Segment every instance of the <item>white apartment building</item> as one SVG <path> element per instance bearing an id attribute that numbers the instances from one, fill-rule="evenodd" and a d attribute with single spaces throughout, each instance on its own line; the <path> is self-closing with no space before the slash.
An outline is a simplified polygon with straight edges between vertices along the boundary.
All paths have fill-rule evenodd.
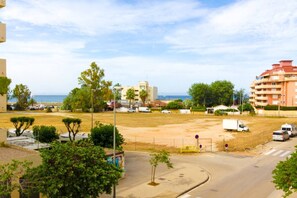
<path id="1" fill-rule="evenodd" d="M 147 100 L 146 98 L 146 103 L 148 103 L 152 102 L 156 100 L 158 96 L 158 91 L 157 87 L 149 86 L 149 83 L 146 81 L 141 81 L 137 84 L 139 85 L 131 86 L 122 86 L 121 96 L 121 100 L 127 100 L 126 95 L 127 91 L 131 88 L 133 88 L 135 92 L 135 95 L 134 102 L 142 102 L 141 97 L 140 99 L 140 94 L 141 90 L 143 90 L 147 91 L 148 95 Z"/>
<path id="2" fill-rule="evenodd" d="M 7 110 L 7 98 L 6 94 L 4 95 L 0 95 L 0 112 L 6 112 Z M 0 43 L 2 43 L 6 41 L 6 24 L 5 24 L 0 21 Z M 0 58 L 0 77 L 6 77 L 6 60 Z M 0 0 L 0 8 L 2 8 L 6 6 L 6 0 Z"/>

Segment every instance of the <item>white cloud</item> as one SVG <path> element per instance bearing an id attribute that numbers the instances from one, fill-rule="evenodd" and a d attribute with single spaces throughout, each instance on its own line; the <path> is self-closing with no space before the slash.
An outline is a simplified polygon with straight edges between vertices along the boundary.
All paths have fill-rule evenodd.
<path id="1" fill-rule="evenodd" d="M 82 70 L 86 70 L 93 60 L 105 70 L 106 79 L 126 85 L 133 85 L 142 80 L 147 80 L 153 85 L 159 87 L 159 91 L 163 93 L 186 93 L 191 84 L 199 82 L 210 83 L 216 80 L 229 80 L 235 84 L 237 88 L 244 88 L 248 91 L 251 82 L 255 76 L 270 68 L 271 65 L 281 59 L 294 59 L 296 55 L 297 31 L 297 0 L 288 0 L 284 2 L 277 0 L 241 0 L 225 6 L 214 8 L 202 7 L 198 0 L 166 0 L 134 1 L 130 4 L 117 0 L 102 0 L 98 1 L 72 0 L 55 1 L 41 0 L 16 0 L 7 2 L 7 6 L 0 11 L 0 18 L 7 22 L 8 36 L 7 43 L 0 45 L 1 56 L 7 59 L 7 65 L 8 76 L 12 78 L 14 84 L 27 84 L 34 94 L 47 93 L 67 93 L 77 85 L 77 78 Z"/>
<path id="2" fill-rule="evenodd" d="M 205 12 L 205 10 L 199 8 L 199 3 L 193 0 L 177 1 L 141 1 L 137 4 L 120 4 L 119 1 L 112 0 L 90 1 L 86 2 L 81 0 L 73 1 L 74 0 L 55 1 L 41 0 L 37 1 L 31 0 L 26 0 L 22 1 L 12 1 L 3 13 L 3 18 L 6 20 L 16 20 L 39 26 L 49 26 L 69 31 L 79 32 L 92 35 L 119 31 L 130 32 L 140 30 L 146 26 L 157 25 L 171 24 L 202 16 Z"/>

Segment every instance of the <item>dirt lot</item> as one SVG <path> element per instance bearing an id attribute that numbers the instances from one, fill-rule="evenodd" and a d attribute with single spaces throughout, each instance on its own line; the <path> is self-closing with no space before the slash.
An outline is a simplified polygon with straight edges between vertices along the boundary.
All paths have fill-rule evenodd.
<path id="1" fill-rule="evenodd" d="M 295 118 L 276 117 L 244 116 L 220 116 L 206 115 L 199 113 L 183 115 L 178 113 L 166 114 L 156 113 L 116 113 L 117 126 L 120 132 L 128 142 L 143 142 L 178 147 L 188 145 L 196 145 L 195 135 L 198 134 L 200 140 L 207 138 L 211 139 L 214 149 L 222 149 L 224 143 L 228 143 L 231 150 L 246 150 L 271 140 L 272 131 L 279 129 L 280 125 L 284 123 L 295 123 Z M 82 119 L 81 131 L 88 132 L 91 126 L 91 113 L 63 113 L 57 112 L 53 113 L 35 112 L 14 112 L 12 113 L 0 113 L 0 128 L 14 128 L 9 118 L 19 116 L 27 116 L 34 117 L 35 121 L 34 125 L 51 125 L 57 127 L 59 133 L 66 132 L 66 129 L 62 122 L 63 117 L 74 117 Z M 233 132 L 225 132 L 222 128 L 222 119 L 226 118 L 231 119 L 240 119 L 249 126 L 250 132 L 245 133 Z M 107 112 L 103 113 L 94 113 L 94 124 L 97 120 L 102 123 L 109 123 L 113 124 L 113 120 L 114 116 L 112 112 Z"/>

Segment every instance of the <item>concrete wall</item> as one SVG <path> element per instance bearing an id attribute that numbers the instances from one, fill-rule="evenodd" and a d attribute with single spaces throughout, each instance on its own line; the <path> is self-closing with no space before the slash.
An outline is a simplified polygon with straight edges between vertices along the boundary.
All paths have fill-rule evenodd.
<path id="1" fill-rule="evenodd" d="M 0 144 L 2 142 L 6 143 L 7 141 L 7 130 L 0 128 Z"/>

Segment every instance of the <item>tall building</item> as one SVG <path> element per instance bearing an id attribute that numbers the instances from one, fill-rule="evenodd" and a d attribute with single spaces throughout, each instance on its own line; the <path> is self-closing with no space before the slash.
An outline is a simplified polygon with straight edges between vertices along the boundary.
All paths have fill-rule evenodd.
<path id="1" fill-rule="evenodd" d="M 297 66 L 292 65 L 293 60 L 282 60 L 277 64 L 273 64 L 271 69 L 264 72 L 253 81 L 250 87 L 250 98 L 249 100 L 252 105 L 257 106 L 261 106 L 261 107 L 269 105 L 288 106 L 297 106 Z"/>
<path id="2" fill-rule="evenodd" d="M 157 87 L 151 87 L 147 81 L 140 81 L 138 85 L 132 86 L 122 86 L 121 97 L 122 100 L 127 100 L 126 95 L 127 90 L 131 88 L 133 88 L 135 92 L 135 96 L 134 101 L 137 102 L 141 102 L 140 94 L 141 90 L 145 90 L 148 94 L 148 96 L 146 100 L 146 103 L 148 103 L 152 102 L 156 100 L 158 95 L 158 91 Z"/>
<path id="3" fill-rule="evenodd" d="M 0 21 L 0 43 L 2 43 L 6 41 L 6 24 L 5 24 Z M 4 95 L 0 95 L 0 112 L 6 112 L 7 108 L 7 98 L 6 94 Z M 6 77 L 6 60 L 0 58 L 0 77 Z M 6 0 L 0 0 L 0 8 L 1 8 L 5 7 L 6 3 Z"/>

